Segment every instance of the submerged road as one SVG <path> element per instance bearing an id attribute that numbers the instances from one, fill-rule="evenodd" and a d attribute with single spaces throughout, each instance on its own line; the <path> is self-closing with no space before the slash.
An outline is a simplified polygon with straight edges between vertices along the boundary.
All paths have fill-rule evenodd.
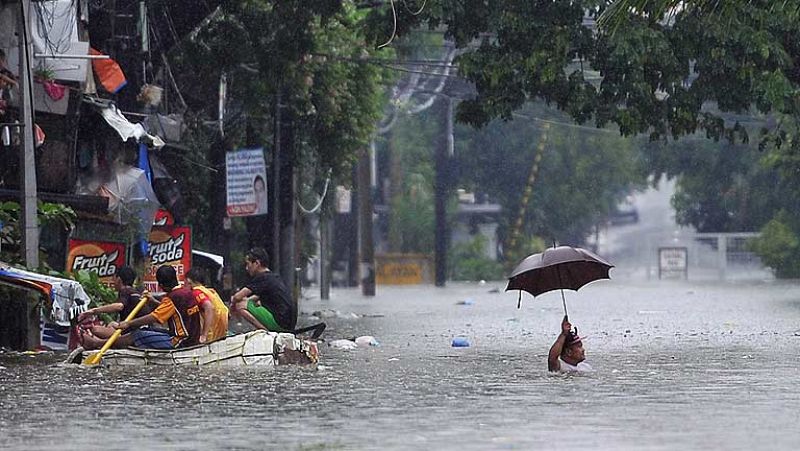
<path id="1" fill-rule="evenodd" d="M 795 449 L 800 440 L 800 389 L 797 385 L 800 342 L 800 285 L 775 281 L 722 284 L 617 279 L 595 282 L 567 296 L 571 320 L 586 336 L 587 359 L 597 371 L 587 376 L 557 376 L 546 372 L 546 354 L 558 331 L 563 312 L 557 291 L 534 299 L 526 294 L 518 311 L 516 293 L 502 293 L 503 282 L 452 284 L 447 287 L 379 287 L 376 298 L 363 298 L 357 290 L 334 290 L 332 300 L 304 299 L 301 325 L 313 321 L 309 313 L 320 312 L 329 324 L 326 340 L 373 334 L 381 346 L 344 351 L 323 344 L 320 368 L 283 367 L 274 370 L 173 368 L 98 369 L 58 365 L 59 356 L 0 356 L 0 449 L 425 449 L 464 450 L 557 448 L 562 449 Z M 466 348 L 450 347 L 454 337 L 465 337 L 472 345 Z"/>

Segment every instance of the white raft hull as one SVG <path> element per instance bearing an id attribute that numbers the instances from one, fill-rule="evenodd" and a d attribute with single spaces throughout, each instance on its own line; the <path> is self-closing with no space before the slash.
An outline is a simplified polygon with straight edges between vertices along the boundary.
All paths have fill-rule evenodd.
<path id="1" fill-rule="evenodd" d="M 229 337 L 209 344 L 174 350 L 163 350 L 132 348 L 109 350 L 103 355 L 101 365 L 126 366 L 161 365 L 171 366 L 178 365 L 224 367 L 249 366 L 274 366 L 280 364 L 316 364 L 318 360 L 318 349 L 315 342 L 300 339 L 289 333 L 276 333 L 259 330 Z M 67 360 L 71 363 L 80 363 L 87 357 L 98 352 L 75 350 Z"/>

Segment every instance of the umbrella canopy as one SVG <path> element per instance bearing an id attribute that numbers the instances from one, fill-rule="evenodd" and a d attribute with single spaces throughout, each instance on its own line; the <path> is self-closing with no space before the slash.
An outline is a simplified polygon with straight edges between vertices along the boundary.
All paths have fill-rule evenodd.
<path id="1" fill-rule="evenodd" d="M 590 282 L 601 279 L 609 279 L 609 270 L 613 265 L 595 254 L 585 249 L 566 246 L 560 246 L 545 250 L 544 252 L 531 255 L 518 264 L 509 276 L 509 280 L 506 290 L 524 290 L 535 296 L 557 289 L 567 289 L 576 290 Z"/>
<path id="2" fill-rule="evenodd" d="M 101 187 L 101 193 L 109 197 L 109 210 L 116 218 L 117 222 L 125 224 L 134 220 L 139 230 L 139 239 L 147 239 L 157 210 L 160 204 L 144 171 L 138 168 L 128 166 L 118 168 L 111 179 Z"/>

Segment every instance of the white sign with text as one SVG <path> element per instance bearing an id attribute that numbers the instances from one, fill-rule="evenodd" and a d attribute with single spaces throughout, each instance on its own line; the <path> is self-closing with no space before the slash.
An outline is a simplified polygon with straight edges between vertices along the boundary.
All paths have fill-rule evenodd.
<path id="1" fill-rule="evenodd" d="M 267 213 L 268 199 L 266 168 L 263 148 L 242 149 L 226 153 L 227 208 L 228 217 L 262 215 Z"/>

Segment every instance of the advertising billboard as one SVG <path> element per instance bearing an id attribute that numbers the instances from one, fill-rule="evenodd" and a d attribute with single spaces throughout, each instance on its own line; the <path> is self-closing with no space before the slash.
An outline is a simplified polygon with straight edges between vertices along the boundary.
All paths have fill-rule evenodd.
<path id="1" fill-rule="evenodd" d="M 158 292 L 162 291 L 158 286 L 156 279 L 156 270 L 163 265 L 169 265 L 175 267 L 180 284 L 185 281 L 185 275 L 191 267 L 191 228 L 184 226 L 154 226 L 151 231 L 149 241 L 148 257 L 145 266 L 145 272 L 143 280 L 145 289 L 152 292 Z"/>
<path id="2" fill-rule="evenodd" d="M 96 273 L 103 284 L 112 287 L 114 286 L 114 279 L 119 268 L 125 264 L 125 256 L 126 248 L 124 243 L 101 241 L 94 241 L 75 239 L 70 239 L 68 243 L 68 249 L 66 265 L 66 272 L 70 274 L 80 270 L 85 270 Z"/>

